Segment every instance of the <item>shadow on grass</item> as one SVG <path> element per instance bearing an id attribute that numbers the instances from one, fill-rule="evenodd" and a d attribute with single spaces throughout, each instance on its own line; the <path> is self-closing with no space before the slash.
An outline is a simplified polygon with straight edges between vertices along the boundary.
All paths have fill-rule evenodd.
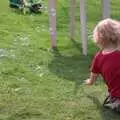
<path id="1" fill-rule="evenodd" d="M 89 68 L 90 60 L 91 60 L 90 56 L 85 56 L 78 54 L 79 55 L 74 55 L 64 56 L 60 54 L 58 50 L 57 50 L 52 53 L 54 53 L 54 57 L 52 61 L 51 60 L 51 64 L 50 62 L 48 66 L 50 70 L 50 71 L 57 75 L 58 77 L 63 79 L 75 82 L 75 89 L 74 91 L 76 94 L 77 90 L 86 78 L 88 75 L 89 71 L 88 66 Z"/>
<path id="2" fill-rule="evenodd" d="M 98 98 L 97 98 L 93 96 L 87 95 L 88 98 L 91 99 L 96 106 L 100 111 L 100 113 L 102 120 L 120 120 L 120 114 L 117 113 L 107 108 L 104 108 L 101 104 Z"/>
<path id="3" fill-rule="evenodd" d="M 79 47 L 82 45 L 74 40 L 71 40 L 73 44 L 77 49 L 79 52 L 80 50 L 80 54 L 82 50 L 82 47 Z"/>

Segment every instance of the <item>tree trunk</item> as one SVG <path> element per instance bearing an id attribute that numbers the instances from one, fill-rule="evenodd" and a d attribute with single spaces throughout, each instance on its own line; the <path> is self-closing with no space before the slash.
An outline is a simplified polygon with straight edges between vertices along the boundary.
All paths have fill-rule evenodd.
<path id="1" fill-rule="evenodd" d="M 75 12 L 76 4 L 76 0 L 70 0 L 70 38 L 73 40 L 75 37 Z"/>
<path id="2" fill-rule="evenodd" d="M 48 5 L 49 3 L 49 9 L 48 7 L 49 11 L 49 21 L 50 27 L 49 27 L 51 39 L 51 47 L 54 48 L 56 47 L 56 0 L 49 0 Z"/>
<path id="3" fill-rule="evenodd" d="M 80 24 L 81 29 L 81 33 L 82 47 L 82 51 L 83 55 L 87 55 L 87 37 L 86 24 L 86 17 L 85 4 L 85 0 L 80 0 L 80 20 L 81 26 Z"/>

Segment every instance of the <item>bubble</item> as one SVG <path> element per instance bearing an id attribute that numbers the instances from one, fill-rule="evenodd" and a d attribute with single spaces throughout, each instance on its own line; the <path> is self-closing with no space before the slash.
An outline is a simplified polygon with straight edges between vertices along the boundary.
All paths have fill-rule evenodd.
<path id="1" fill-rule="evenodd" d="M 30 39 L 29 36 L 28 36 L 24 34 L 19 33 L 19 34 L 16 35 L 14 40 L 14 44 L 15 48 L 17 44 L 18 45 L 21 46 L 19 45 L 24 46 L 28 46 L 29 44 Z"/>
<path id="2" fill-rule="evenodd" d="M 13 91 L 17 91 L 16 92 L 21 90 L 23 88 L 17 88 Z"/>
<path id="3" fill-rule="evenodd" d="M 15 51 L 11 49 L 6 50 L 8 49 L 0 49 L 0 58 L 4 57 L 13 58 L 15 57 Z"/>
<path id="4" fill-rule="evenodd" d="M 41 78 L 44 74 L 45 73 L 40 73 L 39 77 L 40 76 Z"/>
<path id="5" fill-rule="evenodd" d="M 37 64 L 36 70 L 39 70 L 41 67 L 38 65 Z"/>
<path id="6" fill-rule="evenodd" d="M 40 27 L 36 27 L 35 30 L 36 32 L 40 32 Z"/>
<path id="7" fill-rule="evenodd" d="M 56 12 L 56 9 L 55 8 L 51 8 L 50 10 L 52 13 Z"/>

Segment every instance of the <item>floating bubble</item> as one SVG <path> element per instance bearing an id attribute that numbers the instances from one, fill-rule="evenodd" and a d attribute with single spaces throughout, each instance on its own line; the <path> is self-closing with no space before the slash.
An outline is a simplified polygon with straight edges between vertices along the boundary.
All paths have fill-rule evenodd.
<path id="1" fill-rule="evenodd" d="M 29 44 L 30 39 L 29 36 L 27 36 L 23 34 L 24 35 L 20 34 L 17 34 L 17 38 L 16 36 L 14 40 L 14 45 L 18 45 L 21 46 L 19 45 L 24 46 L 28 46 Z"/>
<path id="2" fill-rule="evenodd" d="M 44 74 L 45 73 L 40 73 L 39 77 L 40 76 L 41 78 Z"/>
<path id="3" fill-rule="evenodd" d="M 47 26 L 43 25 L 41 27 L 43 32 L 49 32 L 49 30 Z"/>
<path id="4" fill-rule="evenodd" d="M 31 90 L 29 88 L 25 88 L 20 87 L 16 88 L 13 90 L 19 94 L 28 95 L 32 94 L 31 93 Z"/>
<path id="5" fill-rule="evenodd" d="M 36 70 L 40 69 L 41 67 L 38 65 L 37 64 Z"/>
<path id="6" fill-rule="evenodd" d="M 40 32 L 40 27 L 36 27 L 35 30 L 36 32 Z"/>
<path id="7" fill-rule="evenodd" d="M 56 13 L 53 13 L 50 15 L 55 16 L 56 16 Z"/>
<path id="8" fill-rule="evenodd" d="M 17 88 L 13 90 L 16 91 L 16 92 L 22 89 L 23 88 Z"/>
<path id="9" fill-rule="evenodd" d="M 6 56 L 5 55 L 5 50 L 4 49 L 0 49 L 0 57 Z"/>
<path id="10" fill-rule="evenodd" d="M 50 11 L 50 12 L 54 13 L 52 12 L 56 12 L 56 9 L 55 8 L 51 8 Z"/>
<path id="11" fill-rule="evenodd" d="M 3 57 L 14 58 L 15 56 L 15 51 L 11 49 L 10 50 L 8 49 L 9 50 L 5 49 L 0 49 L 0 57 L 2 58 Z"/>

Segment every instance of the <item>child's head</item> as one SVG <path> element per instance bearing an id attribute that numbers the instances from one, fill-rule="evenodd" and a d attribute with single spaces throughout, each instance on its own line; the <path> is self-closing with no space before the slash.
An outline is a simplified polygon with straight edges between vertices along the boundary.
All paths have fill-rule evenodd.
<path id="1" fill-rule="evenodd" d="M 118 21 L 107 18 L 107 19 L 100 21 L 96 26 L 93 32 L 93 36 L 94 40 L 95 43 L 99 45 L 97 46 L 104 48 L 109 46 L 110 45 L 116 46 L 117 48 L 118 44 L 119 42 L 120 44 L 120 22 L 118 22 Z"/>

